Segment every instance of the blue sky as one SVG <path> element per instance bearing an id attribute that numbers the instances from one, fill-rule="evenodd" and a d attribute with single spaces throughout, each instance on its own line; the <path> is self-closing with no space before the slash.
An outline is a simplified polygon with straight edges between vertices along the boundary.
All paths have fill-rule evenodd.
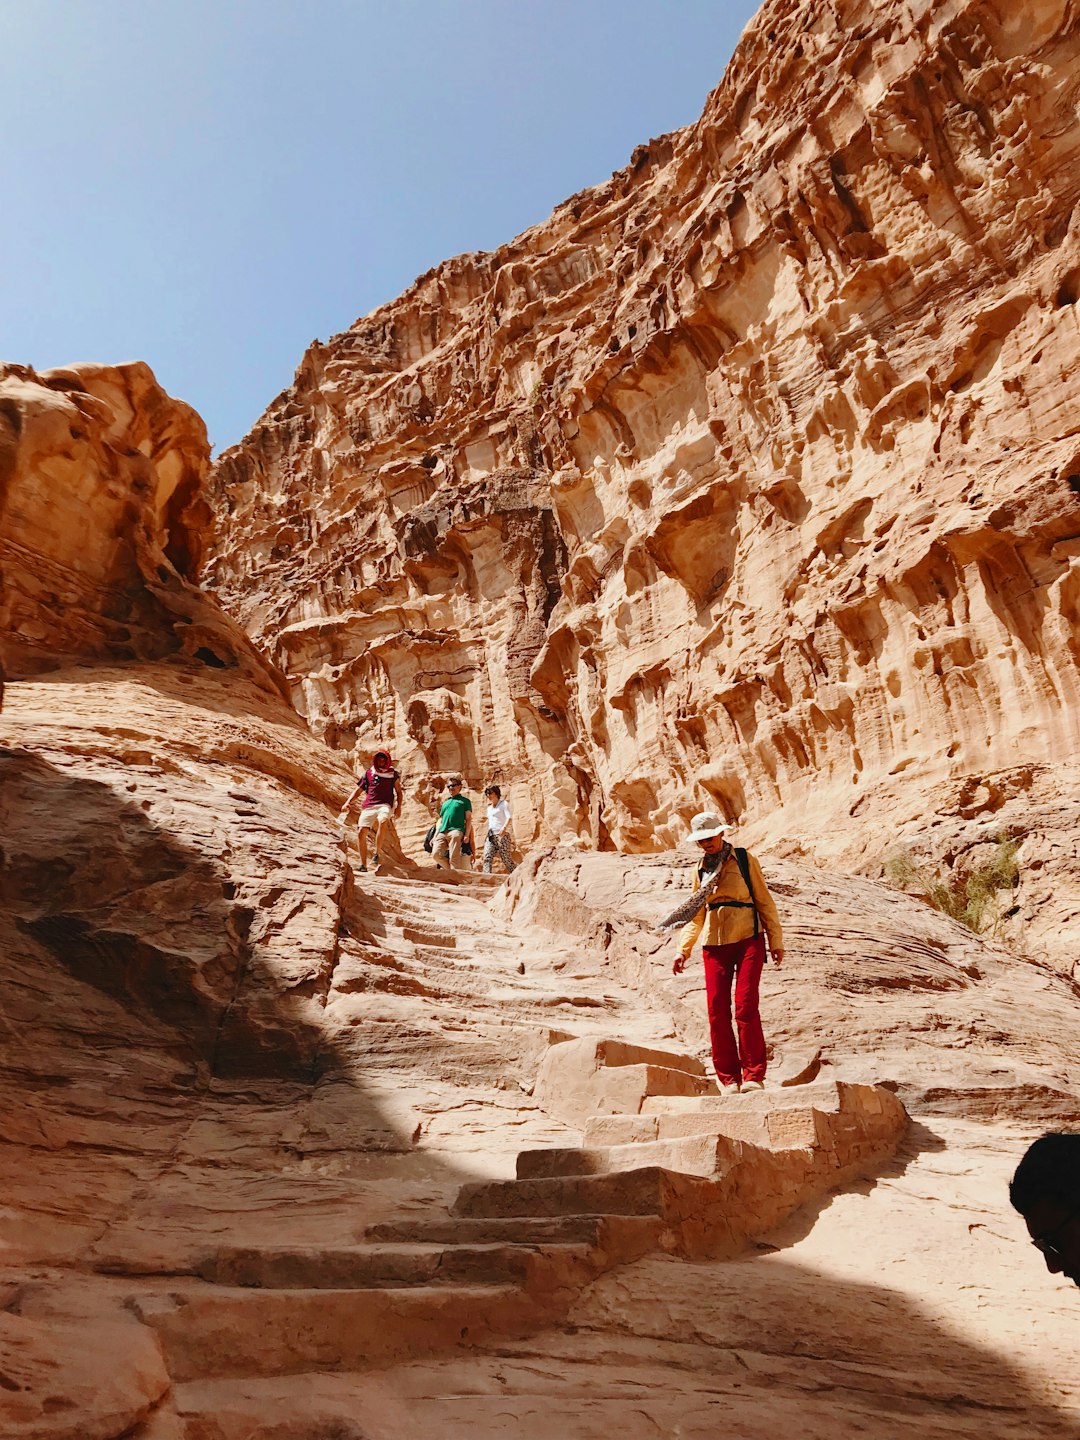
<path id="1" fill-rule="evenodd" d="M 440 261 L 461 251 L 494 248 L 543 218 L 563 199 L 624 165 L 635 145 L 696 119 L 757 4 L 730 0 L 291 0 L 0 0 L 0 119 L 5 137 L 0 168 L 0 358 L 46 368 L 81 360 L 146 359 L 167 389 L 200 410 L 218 449 L 238 440 L 290 379 L 307 343 L 345 329 Z"/>

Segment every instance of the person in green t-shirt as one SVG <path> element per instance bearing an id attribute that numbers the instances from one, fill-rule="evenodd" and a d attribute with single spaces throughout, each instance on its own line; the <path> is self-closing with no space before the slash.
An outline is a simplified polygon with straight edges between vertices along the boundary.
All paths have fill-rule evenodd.
<path id="1" fill-rule="evenodd" d="M 467 860 L 461 863 L 463 842 L 468 841 L 472 846 L 473 834 L 472 801 L 462 793 L 463 787 L 462 776 L 456 775 L 448 778 L 449 795 L 440 805 L 437 831 L 434 840 L 432 853 L 436 866 L 441 869 L 444 854 L 450 869 L 469 869 Z"/>

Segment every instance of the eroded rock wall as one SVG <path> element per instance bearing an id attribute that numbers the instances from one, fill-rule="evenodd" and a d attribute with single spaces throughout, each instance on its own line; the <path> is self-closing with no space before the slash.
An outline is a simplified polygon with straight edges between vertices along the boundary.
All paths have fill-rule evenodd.
<path id="1" fill-rule="evenodd" d="M 344 759 L 311 736 L 235 626 L 191 587 L 167 511 L 123 497 L 123 480 L 169 469 L 167 443 L 148 470 L 104 433 L 142 434 L 147 417 L 108 405 L 81 465 L 35 439 L 54 386 L 21 374 L 20 443 L 8 447 L 4 614 L 41 623 L 28 648 L 17 642 L 0 728 L 0 1240 L 0 1431 L 68 1440 L 411 1432 L 418 1413 L 448 1436 L 548 1423 L 555 1386 L 567 1435 L 689 1424 L 688 1434 L 714 1434 L 717 1393 L 753 1429 L 805 1423 L 815 1437 L 909 1413 L 920 1433 L 1015 1440 L 1076 1434 L 1076 1397 L 1061 1380 L 1076 1349 L 1077 1307 L 1044 1275 L 1006 1198 L 1006 1179 L 1032 1132 L 1077 1119 L 1075 984 L 1004 954 L 905 897 L 801 863 L 769 863 L 788 933 L 788 964 L 763 987 L 775 1076 L 827 1065 L 838 1082 L 741 1097 L 743 1125 L 785 1135 L 710 1221 L 719 1233 L 737 1211 L 774 1226 L 789 1211 L 793 1178 L 845 1177 L 824 1097 L 864 1075 L 901 1089 L 916 1119 L 886 1174 L 882 1150 L 848 1156 L 878 1181 L 793 1216 L 744 1262 L 692 1267 L 649 1249 L 665 1214 L 693 1223 L 683 1236 L 718 1253 L 700 1226 L 707 1174 L 620 1167 L 647 1104 L 667 1147 L 680 1089 L 638 1089 L 597 1174 L 571 1131 L 529 1095 L 548 1046 L 574 1038 L 609 1059 L 660 1055 L 698 1077 L 705 1036 L 699 971 L 668 978 L 671 947 L 652 927 L 687 880 L 683 856 L 582 855 L 577 845 L 530 856 L 499 905 L 482 877 L 352 875 L 334 816 L 349 779 Z M 451 527 L 441 506 L 410 516 L 412 545 L 435 551 Z M 536 526 L 532 473 L 507 479 L 503 508 L 518 494 L 523 527 Z M 743 1139 L 715 1136 L 714 1161 L 734 1159 Z M 642 1256 L 613 1283 L 591 1282 L 605 1266 Z M 86 504 L 46 503 L 55 477 Z M 102 371 L 93 393 L 123 392 L 122 377 Z M 746 1294 L 767 1296 L 747 1319 Z"/>
<path id="2" fill-rule="evenodd" d="M 281 693 L 280 679 L 230 618 L 184 578 L 194 558 L 209 451 L 203 423 L 188 407 L 166 395 L 144 364 L 35 373 L 25 367 L 0 366 L 0 650 L 9 676 L 0 728 L 0 979 L 6 1040 L 0 1078 L 5 1113 L 0 1160 L 10 1201 L 3 1234 L 8 1261 L 77 1255 L 160 1174 L 201 1105 L 218 1089 L 270 1081 L 305 1089 L 337 1061 L 321 1027 L 351 878 L 332 814 L 348 786 L 347 767 L 309 734 Z"/>
<path id="3" fill-rule="evenodd" d="M 202 493 L 211 463 L 205 424 L 190 407 L 165 393 L 146 364 L 138 362 L 115 367 L 87 364 L 39 373 L 26 366 L 0 363 L 0 658 L 12 679 L 74 664 L 174 658 L 225 669 L 238 668 L 262 687 L 281 693 L 281 678 L 261 659 L 240 629 L 188 580 L 196 565 L 209 510 Z"/>
<path id="4" fill-rule="evenodd" d="M 759 839 L 801 842 L 849 862 L 885 845 L 905 822 L 939 810 L 966 845 L 987 833 L 959 821 L 1008 822 L 1043 807 L 1050 844 L 1080 741 L 1075 633 L 1080 582 L 1080 451 L 1071 399 L 1080 348 L 1080 143 L 1077 9 L 1065 0 L 851 4 L 836 0 L 770 0 L 752 24 L 698 124 L 640 147 L 629 166 L 495 253 L 460 256 L 422 278 L 399 299 L 306 353 L 295 380 L 216 470 L 203 576 L 290 679 L 298 708 L 333 746 L 388 741 L 412 774 L 454 766 L 508 785 L 524 838 L 568 836 L 638 850 L 664 846 L 704 803 L 745 818 Z M 1073 899 L 1043 929 L 1069 927 L 1078 908 Z"/>

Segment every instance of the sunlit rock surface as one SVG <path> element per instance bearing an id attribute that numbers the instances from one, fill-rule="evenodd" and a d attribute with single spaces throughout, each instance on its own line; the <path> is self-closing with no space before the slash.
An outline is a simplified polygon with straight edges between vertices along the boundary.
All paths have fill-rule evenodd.
<path id="1" fill-rule="evenodd" d="M 238 629 L 190 582 L 208 513 L 202 490 L 210 466 L 205 424 L 191 408 L 164 393 L 145 363 L 114 367 L 85 364 L 39 373 L 25 366 L 0 364 L 0 648 L 9 677 L 28 675 L 87 660 L 186 659 L 215 668 L 238 668 L 262 686 L 280 692 L 280 682 Z"/>
<path id="2" fill-rule="evenodd" d="M 1074 906 L 1073 484 L 1069 387 L 1077 340 L 1075 17 L 1062 6 L 775 4 L 761 12 L 697 127 L 642 148 L 625 171 L 496 254 L 448 262 L 393 305 L 306 357 L 296 385 L 210 479 L 204 430 L 141 366 L 0 370 L 0 647 L 8 677 L 0 723 L 0 1432 L 25 1440 L 284 1440 L 636 1434 L 1076 1440 L 1080 1317 L 1075 1288 L 1048 1274 L 1007 1201 L 1007 1178 L 1035 1133 L 1080 1124 L 1077 986 L 1061 972 Z M 676 976 L 654 924 L 686 886 L 690 855 L 661 852 L 705 801 L 745 816 L 786 923 L 787 964 L 762 982 L 771 1079 L 803 1082 L 720 1104 L 711 1092 L 700 968 Z M 1026 832 L 1012 932 L 980 937 L 864 874 L 897 834 L 941 864 L 1013 826 Z M 509 885 L 422 864 L 429 772 L 504 783 L 528 857 Z M 408 777 L 400 840 L 363 876 L 336 821 L 353 743 L 389 743 Z"/>
<path id="3" fill-rule="evenodd" d="M 899 837 L 946 868 L 989 834 L 1023 829 L 1032 862 L 1009 923 L 1012 934 L 1070 959 L 1080 933 L 1075 826 L 1080 455 L 1074 417 L 1080 283 L 1080 128 L 1074 96 L 1079 35 L 1065 0 L 863 5 L 772 0 L 755 19 L 697 125 L 639 147 L 628 167 L 497 251 L 448 260 L 395 301 L 305 354 L 293 384 L 215 469 L 203 577 L 289 677 L 298 708 L 333 746 L 389 740 L 413 777 L 452 766 L 508 786 L 522 835 L 656 850 L 706 801 L 745 819 L 755 837 L 870 866 Z"/>

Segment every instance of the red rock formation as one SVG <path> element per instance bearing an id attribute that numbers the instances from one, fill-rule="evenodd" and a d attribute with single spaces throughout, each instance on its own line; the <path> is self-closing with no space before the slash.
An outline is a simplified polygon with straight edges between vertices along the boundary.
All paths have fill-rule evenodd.
<path id="1" fill-rule="evenodd" d="M 285 660 L 302 708 L 333 744 L 391 740 L 416 782 L 428 765 L 507 779 L 521 834 L 569 831 L 576 844 L 529 857 L 500 905 L 474 876 L 454 885 L 352 875 L 333 817 L 350 775 L 280 698 L 275 673 L 190 581 L 202 562 L 205 436 L 142 366 L 42 374 L 7 366 L 0 381 L 0 631 L 12 675 L 0 721 L 0 1297 L 0 1431 L 29 1440 L 213 1440 L 321 1434 L 667 1433 L 830 1436 L 849 1430 L 1021 1440 L 1076 1434 L 1077 1306 L 1045 1273 L 1006 1197 L 1007 1175 L 1033 1132 L 1078 1119 L 1076 986 L 880 886 L 789 859 L 767 865 L 785 916 L 789 960 L 762 988 L 776 1075 L 820 1080 L 723 1104 L 707 1091 L 700 973 L 675 976 L 654 924 L 685 880 L 682 855 L 581 855 L 582 837 L 648 851 L 706 798 L 839 852 L 910 815 L 960 850 L 986 813 L 1062 837 L 1071 749 L 1071 449 L 1060 384 L 1074 355 L 1072 11 L 1046 6 L 1007 16 L 987 3 L 859 8 L 767 6 L 698 126 L 640 151 L 630 168 L 499 253 L 445 265 L 388 310 L 306 359 L 298 386 L 219 472 L 206 569 L 266 652 Z M 1043 874 L 1060 908 L 1072 854 L 1047 846 Z M 573 1068 L 591 1074 L 589 1105 L 551 1099 Z M 870 1178 L 811 1214 L 800 1202 L 857 1173 Z M 904 1115 L 869 1082 L 895 1090 L 915 1121 L 885 1173 Z M 683 1264 L 666 1247 L 701 1256 L 754 1250 L 726 1264 Z"/>
<path id="2" fill-rule="evenodd" d="M 869 864 L 907 825 L 917 846 L 935 813 L 943 823 L 929 850 L 950 861 L 997 829 L 1032 829 L 1027 855 L 1050 866 L 1049 884 L 1025 884 L 1015 922 L 1032 939 L 1076 936 L 1076 856 L 1052 858 L 1068 822 L 1078 752 L 1076 644 L 1080 462 L 1069 398 L 1078 358 L 1080 134 L 1071 85 L 1080 41 L 1066 0 L 1010 8 L 991 0 L 904 6 L 770 0 L 752 24 L 698 124 L 640 147 L 628 167 L 493 254 L 459 256 L 420 279 L 406 294 L 305 355 L 294 382 L 215 472 L 203 577 L 290 679 L 298 708 L 335 747 L 389 736 L 411 774 L 452 765 L 505 783 L 524 838 L 565 836 L 637 850 L 663 847 L 704 803 L 744 817 L 758 839 L 801 843 L 832 859 Z"/>
<path id="3" fill-rule="evenodd" d="M 279 690 L 279 680 L 232 623 L 186 579 L 196 565 L 209 512 L 202 493 L 209 466 L 209 447 L 203 422 L 190 407 L 166 395 L 145 363 L 114 367 L 83 365 L 39 374 L 24 366 L 0 365 L 0 652 L 10 677 L 25 676 L 80 661 L 191 658 L 218 669 L 238 666 L 260 685 Z"/>

